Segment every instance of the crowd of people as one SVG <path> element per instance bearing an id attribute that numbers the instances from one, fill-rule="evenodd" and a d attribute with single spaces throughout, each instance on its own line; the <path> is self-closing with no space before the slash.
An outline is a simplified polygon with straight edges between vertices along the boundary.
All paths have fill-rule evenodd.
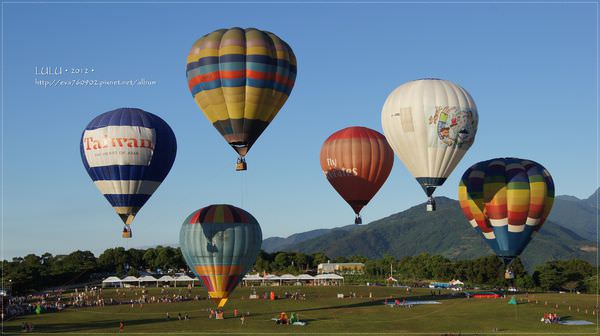
<path id="1" fill-rule="evenodd" d="M 291 292 L 285 291 L 283 295 L 281 296 L 273 292 L 269 292 L 265 291 L 262 295 L 262 299 L 267 300 L 289 299 L 296 300 L 306 300 L 306 294 L 299 291 Z M 256 291 L 253 291 L 253 293 L 251 297 L 253 296 L 258 298 Z"/>
<path id="2" fill-rule="evenodd" d="M 105 295 L 102 288 L 98 287 L 87 287 L 80 289 L 75 289 L 71 292 L 66 293 L 61 290 L 57 290 L 33 295 L 11 297 L 6 305 L 2 316 L 3 320 L 17 316 L 31 314 L 38 312 L 58 312 L 68 308 L 103 307 L 106 305 L 116 305 L 127 304 L 133 307 L 137 305 L 141 307 L 147 303 L 167 303 L 202 300 L 207 298 L 192 294 L 192 287 L 184 288 L 172 288 L 166 286 L 160 289 L 160 294 L 156 295 L 149 295 L 149 291 L 144 287 L 118 288 L 112 295 Z"/>
<path id="3" fill-rule="evenodd" d="M 57 296 L 59 299 L 62 292 L 49 292 L 47 293 L 31 295 L 11 297 L 8 301 L 2 315 L 2 321 L 13 317 L 35 313 L 37 311 L 42 312 L 51 312 L 63 310 L 64 306 L 57 300 Z"/>

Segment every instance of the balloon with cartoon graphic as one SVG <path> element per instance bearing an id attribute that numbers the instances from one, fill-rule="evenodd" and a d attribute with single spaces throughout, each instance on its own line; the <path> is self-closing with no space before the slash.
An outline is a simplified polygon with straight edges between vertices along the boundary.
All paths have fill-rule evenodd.
<path id="1" fill-rule="evenodd" d="M 238 284 L 256 260 L 262 244 L 262 233 L 259 223 L 251 214 L 244 210 L 231 205 L 219 204 L 205 207 L 195 211 L 186 218 L 182 225 L 180 232 L 180 244 L 182 253 L 187 265 L 202 281 L 210 296 L 217 304 L 219 308 L 223 307 Z"/>
<path id="2" fill-rule="evenodd" d="M 540 230 L 551 211 L 554 199 L 555 191 L 553 180 L 549 172 L 540 164 L 531 160 L 515 158 L 497 158 L 477 163 L 466 170 L 461 179 L 458 190 L 458 196 L 461 208 L 471 225 L 502 260 L 508 266 L 515 257 L 519 256 L 531 240 L 534 233 Z"/>
<path id="3" fill-rule="evenodd" d="M 476 105 L 469 93 L 465 89 L 447 80 L 429 78 L 406 82 L 394 90 L 388 97 L 382 109 L 382 124 L 384 133 L 387 140 L 397 156 L 416 179 L 429 198 L 427 207 L 428 211 L 435 210 L 435 201 L 432 196 L 436 188 L 442 185 L 474 142 L 478 123 L 478 114 Z"/>
<path id="4" fill-rule="evenodd" d="M 348 127 L 333 133 L 322 145 L 320 156 L 321 167 L 328 181 L 342 197 L 352 208 L 356 215 L 355 224 L 362 224 L 360 213 L 361 209 L 366 206 L 382 186 L 389 175 L 393 164 L 393 152 L 383 135 L 376 131 L 365 127 Z"/>
<path id="5" fill-rule="evenodd" d="M 297 71 L 295 55 L 289 45 L 273 33 L 252 28 L 243 29 L 235 27 L 230 29 L 219 29 L 202 37 L 195 42 L 187 58 L 187 78 L 189 88 L 197 104 L 211 123 L 239 155 L 236 170 L 246 170 L 245 156 L 256 141 L 283 106 L 290 94 L 294 85 Z"/>
<path id="6" fill-rule="evenodd" d="M 83 163 L 86 170 L 96 186 L 108 201 L 125 224 L 122 235 L 125 238 L 131 238 L 131 232 L 130 225 L 137 214 L 167 176 L 175 160 L 177 148 L 175 135 L 167 123 L 159 117 L 153 114 L 137 108 L 121 108 L 98 115 L 86 127 L 81 137 L 80 144 L 80 152 Z"/>

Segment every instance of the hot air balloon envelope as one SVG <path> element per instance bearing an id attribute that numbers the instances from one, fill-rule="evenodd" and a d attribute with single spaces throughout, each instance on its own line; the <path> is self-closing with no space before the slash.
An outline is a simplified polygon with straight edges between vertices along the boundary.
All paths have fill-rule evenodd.
<path id="1" fill-rule="evenodd" d="M 211 298 L 217 302 L 219 308 L 223 306 L 236 286 L 254 263 L 259 252 L 262 242 L 262 231 L 256 219 L 249 213 L 244 210 L 231 205 L 222 204 L 220 205 L 211 205 L 193 212 L 183 223 L 180 232 L 180 244 L 182 253 L 187 264 L 202 281 L 208 291 Z"/>
<path id="2" fill-rule="evenodd" d="M 272 33 L 252 28 L 245 29 L 233 28 L 217 30 L 198 39 L 194 44 L 187 58 L 187 78 L 189 88 L 196 102 L 211 123 L 239 155 L 237 170 L 246 170 L 244 157 L 258 138 L 283 106 L 291 92 L 296 78 L 296 58 L 288 44 Z"/>
<path id="3" fill-rule="evenodd" d="M 461 209 L 475 230 L 479 232 L 494 252 L 508 264 L 521 253 L 530 241 L 533 233 L 541 228 L 549 214 L 553 204 L 555 190 L 552 178 L 548 171 L 541 165 L 533 161 L 515 158 L 497 158 L 477 163 L 472 166 L 463 174 L 459 186 L 458 193 Z"/>
<path id="4" fill-rule="evenodd" d="M 362 221 L 360 215 L 361 209 L 368 204 L 384 183 L 389 175 L 393 164 L 393 152 L 383 135 L 378 132 L 365 127 L 349 127 L 333 133 L 322 145 L 320 156 L 321 167 L 327 179 L 335 189 L 353 209 L 356 215 L 355 223 L 359 225 Z"/>
<path id="5" fill-rule="evenodd" d="M 177 148 L 175 135 L 167 123 L 159 117 L 143 110 L 134 108 L 120 108 L 100 115 L 93 119 L 87 126 L 83 132 L 80 143 L 80 153 L 85 168 L 97 187 L 113 207 L 126 226 L 123 232 L 123 237 L 131 237 L 131 231 L 128 226 L 133 221 L 134 217 L 155 191 L 168 174 L 174 162 Z"/>
<path id="6" fill-rule="evenodd" d="M 396 154 L 422 187 L 425 192 L 430 198 L 428 210 L 433 210 L 435 205 L 432 196 L 437 186 L 441 186 L 473 143 L 477 132 L 478 118 L 477 107 L 468 92 L 461 87 L 449 81 L 438 79 L 420 79 L 403 84 L 394 90 L 388 97 L 382 109 L 382 125 L 385 136 Z"/>

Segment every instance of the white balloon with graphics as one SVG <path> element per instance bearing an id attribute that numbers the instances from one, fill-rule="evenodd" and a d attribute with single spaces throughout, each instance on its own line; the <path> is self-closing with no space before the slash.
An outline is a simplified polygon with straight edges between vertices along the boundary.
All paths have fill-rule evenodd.
<path id="1" fill-rule="evenodd" d="M 470 94 L 464 89 L 456 84 L 446 80 L 429 78 L 411 81 L 403 84 L 394 90 L 388 97 L 382 109 L 382 125 L 385 136 L 398 157 L 417 180 L 429 198 L 426 210 L 431 211 L 435 210 L 435 202 L 433 195 L 435 188 L 442 185 L 473 143 L 477 132 L 478 118 L 477 108 Z"/>

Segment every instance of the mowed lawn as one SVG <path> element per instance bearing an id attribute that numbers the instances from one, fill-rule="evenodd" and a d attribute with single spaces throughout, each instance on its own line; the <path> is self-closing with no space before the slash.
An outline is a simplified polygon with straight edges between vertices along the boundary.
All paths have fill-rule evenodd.
<path id="1" fill-rule="evenodd" d="M 507 305 L 508 299 L 469 299 L 453 296 L 443 290 L 441 296 L 430 297 L 430 289 L 414 289 L 407 299 L 414 300 L 436 300 L 442 303 L 437 305 L 416 305 L 412 308 L 391 308 L 383 304 L 384 298 L 391 295 L 395 297 L 408 297 L 403 289 L 386 287 L 347 286 L 339 287 L 291 287 L 256 287 L 257 295 L 272 290 L 282 297 L 285 291 L 306 293 L 307 300 L 248 300 L 251 288 L 238 288 L 226 306 L 226 320 L 208 320 L 208 309 L 215 306 L 212 301 L 206 300 L 171 303 L 156 303 L 140 305 L 123 305 L 70 309 L 57 313 L 46 313 L 21 317 L 5 323 L 4 330 L 7 334 L 21 333 L 21 324 L 25 322 L 34 323 L 36 333 L 96 333 L 113 334 L 118 333 L 119 320 L 125 321 L 125 333 L 151 334 L 182 333 L 199 334 L 234 333 L 257 334 L 282 333 L 290 334 L 343 333 L 401 334 L 416 333 L 444 334 L 475 333 L 480 335 L 498 333 L 542 334 L 561 333 L 573 335 L 597 334 L 597 315 L 591 315 L 597 296 L 585 294 L 543 294 L 517 295 L 520 305 Z M 567 319 L 592 321 L 595 325 L 583 326 L 547 325 L 539 321 L 544 313 L 554 311 Z M 295 311 L 302 320 L 307 322 L 306 326 L 277 325 L 271 319 L 283 311 L 289 315 Z M 239 318 L 232 318 L 234 308 L 250 314 L 243 327 Z M 356 298 L 337 299 L 337 294 L 356 292 Z M 116 291 L 111 289 L 103 292 L 105 298 L 116 297 Z M 206 298 L 206 290 L 196 287 L 192 292 Z M 128 297 L 139 297 L 139 290 L 127 290 Z M 177 320 L 177 313 L 190 315 L 190 320 Z M 158 295 L 159 289 L 151 288 L 149 296 Z M 179 289 L 170 288 L 170 293 L 178 293 Z M 171 320 L 166 319 L 167 311 L 171 316 Z"/>

